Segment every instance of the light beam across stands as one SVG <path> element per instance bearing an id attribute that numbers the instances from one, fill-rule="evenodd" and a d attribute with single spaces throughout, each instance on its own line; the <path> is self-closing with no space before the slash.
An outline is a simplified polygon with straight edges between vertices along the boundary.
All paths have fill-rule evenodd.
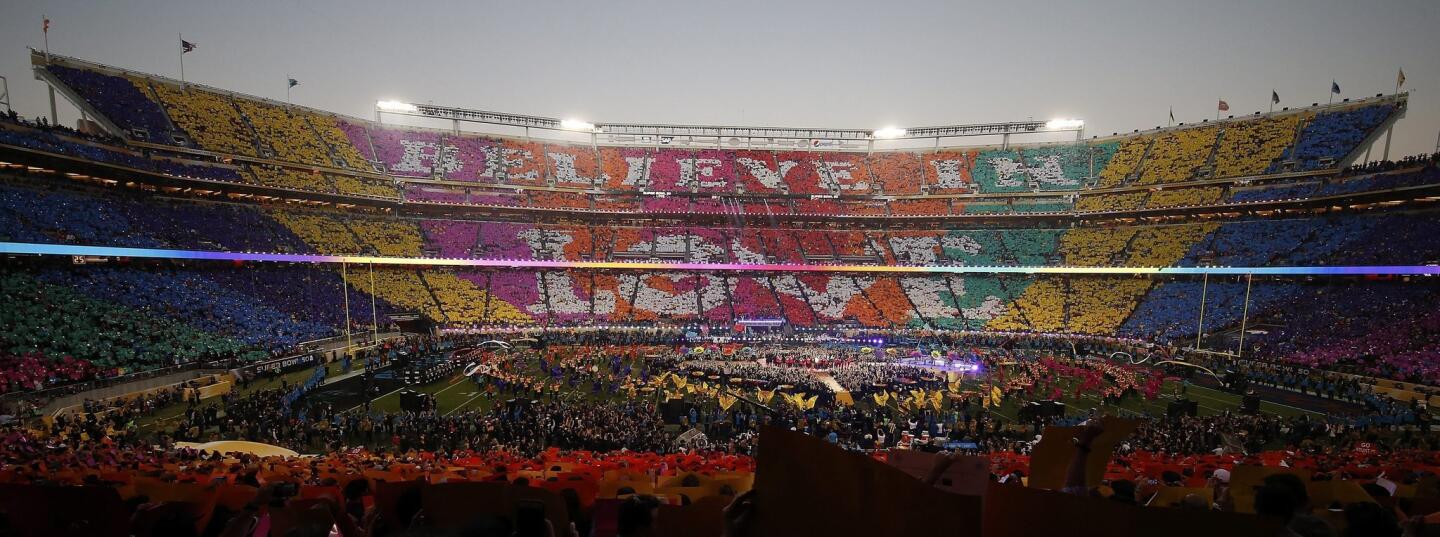
<path id="1" fill-rule="evenodd" d="M 1440 275 L 1440 266 L 1429 265 L 1411 266 L 1237 267 L 1094 267 L 1062 266 L 911 266 L 700 263 L 614 262 L 501 259 L 455 259 L 369 256 L 285 254 L 67 245 L 5 242 L 0 242 L 0 254 L 111 257 L 307 263 L 370 263 L 382 265 L 493 267 L 500 268 L 666 270 L 689 271 L 885 273 L 924 273 L 979 274 L 1007 273 L 1034 274 L 1225 275 L 1307 275 L 1330 276 L 1361 275 Z"/>

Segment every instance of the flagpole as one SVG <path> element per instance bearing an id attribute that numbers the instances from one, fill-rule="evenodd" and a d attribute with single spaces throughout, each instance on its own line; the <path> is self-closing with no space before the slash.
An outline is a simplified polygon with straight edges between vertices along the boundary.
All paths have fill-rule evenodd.
<path id="1" fill-rule="evenodd" d="M 184 44 L 183 35 L 177 32 L 177 38 L 179 39 L 180 51 L 179 63 L 180 67 L 180 77 L 182 84 L 182 90 L 185 84 L 184 63 L 183 61 L 184 49 Z"/>
<path id="2" fill-rule="evenodd" d="M 49 63 L 48 33 L 48 28 L 49 22 L 48 15 L 42 14 L 43 25 L 44 45 L 46 62 Z"/>
<path id="3" fill-rule="evenodd" d="M 1335 93 L 1336 82 L 1332 79 L 1332 86 L 1329 92 L 1329 100 L 1326 104 L 1333 104 L 1333 100 Z"/>
<path id="4" fill-rule="evenodd" d="M 1239 334 L 1239 345 L 1236 354 L 1237 358 L 1243 358 L 1244 346 L 1243 346 L 1245 335 L 1246 327 L 1248 320 L 1248 311 L 1250 304 L 1251 289 L 1253 282 L 1253 273 L 1247 275 L 1247 285 L 1245 299 L 1242 314 L 1242 321 Z"/>
<path id="5" fill-rule="evenodd" d="M 379 344 L 378 317 L 376 303 L 376 293 L 372 292 L 372 319 L 373 343 Z M 373 262 L 370 262 L 370 288 L 372 291 L 376 289 Z"/>
<path id="6" fill-rule="evenodd" d="M 287 104 L 290 104 L 290 95 L 291 91 L 290 91 L 293 86 L 289 83 L 290 79 L 290 76 L 287 72 L 287 79 L 286 100 Z"/>
<path id="7" fill-rule="evenodd" d="M 345 319 L 346 353 L 352 352 L 352 346 L 351 322 L 348 296 L 349 292 L 348 287 L 348 263 L 342 262 L 342 294 L 344 299 Z"/>
<path id="8" fill-rule="evenodd" d="M 1203 333 L 1204 316 L 1208 289 L 1208 273 L 1203 275 L 1202 286 L 1202 294 L 1200 304 L 1197 326 L 1197 332 L 1194 349 L 1198 352 L 1201 348 L 1201 341 Z"/>
<path id="9" fill-rule="evenodd" d="M 1272 97 L 1270 100 L 1269 112 L 1273 113 L 1273 108 L 1275 103 L 1275 99 L 1274 97 L 1276 94 L 1274 90 L 1272 88 Z"/>

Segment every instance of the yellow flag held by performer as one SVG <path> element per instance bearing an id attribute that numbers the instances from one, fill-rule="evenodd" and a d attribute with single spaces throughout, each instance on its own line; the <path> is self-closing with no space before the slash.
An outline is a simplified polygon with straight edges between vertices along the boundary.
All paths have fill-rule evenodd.
<path id="1" fill-rule="evenodd" d="M 942 409 L 944 394 L 940 391 L 937 390 L 930 393 L 930 403 L 934 410 L 939 411 Z"/>
<path id="2" fill-rule="evenodd" d="M 802 408 L 805 410 L 809 410 L 813 409 L 816 404 L 818 399 L 818 395 L 814 395 L 804 400 Z"/>
<path id="3" fill-rule="evenodd" d="M 762 404 L 769 404 L 775 394 L 775 390 L 766 391 L 756 388 L 757 397 L 757 401 Z"/>
<path id="4" fill-rule="evenodd" d="M 805 406 L 805 399 L 804 394 L 798 393 L 789 396 L 789 401 L 798 409 L 804 410 Z"/>
<path id="5" fill-rule="evenodd" d="M 887 405 L 890 398 L 889 392 L 881 392 L 873 395 L 873 398 L 877 406 L 882 406 L 882 407 Z"/>
<path id="6" fill-rule="evenodd" d="M 729 408 L 734 405 L 737 399 L 732 396 L 723 394 L 718 396 L 717 401 L 719 405 L 722 409 L 728 411 Z"/>

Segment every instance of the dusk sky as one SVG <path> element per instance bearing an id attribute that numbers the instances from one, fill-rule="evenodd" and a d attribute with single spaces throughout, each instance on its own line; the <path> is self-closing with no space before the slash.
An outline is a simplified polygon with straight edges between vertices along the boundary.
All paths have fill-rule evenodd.
<path id="1" fill-rule="evenodd" d="M 1233 115 L 1267 110 L 1272 87 L 1288 107 L 1326 101 L 1332 78 L 1351 99 L 1394 90 L 1396 70 L 1403 67 L 1411 96 L 1409 112 L 1396 129 L 1392 157 L 1435 150 L 1440 126 L 1440 0 L 1310 0 L 911 2 L 886 1 L 686 2 L 578 2 L 172 1 L 10 1 L 0 17 L 0 75 L 8 79 L 14 108 L 27 117 L 46 114 L 44 86 L 32 78 L 26 46 L 42 47 L 41 17 L 51 18 L 50 49 L 55 53 L 178 78 L 178 32 L 200 47 L 185 60 L 187 80 L 283 100 L 287 73 L 302 83 L 292 94 L 295 103 L 368 118 L 378 97 L 595 121 L 873 128 L 1074 117 L 1087 120 L 1087 136 L 1164 126 L 1171 106 L 1179 122 L 1213 118 L 1218 97 L 1229 101 Z M 61 121 L 72 125 L 77 113 L 62 106 Z"/>

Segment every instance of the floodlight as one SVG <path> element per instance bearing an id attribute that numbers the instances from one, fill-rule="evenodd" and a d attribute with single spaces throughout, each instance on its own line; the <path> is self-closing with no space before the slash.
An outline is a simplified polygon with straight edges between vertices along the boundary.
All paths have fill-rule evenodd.
<path id="1" fill-rule="evenodd" d="M 872 136 L 876 138 L 898 138 L 904 136 L 907 132 L 905 129 L 891 126 L 879 129 L 872 132 Z"/>
<path id="2" fill-rule="evenodd" d="M 594 124 L 580 120 L 574 119 L 563 119 L 560 123 L 561 129 L 576 131 L 592 131 L 596 128 Z"/>
<path id="3" fill-rule="evenodd" d="M 376 102 L 376 108 L 382 111 L 393 112 L 402 112 L 413 113 L 419 111 L 415 105 L 395 100 L 382 100 Z"/>
<path id="4" fill-rule="evenodd" d="M 1077 129 L 1084 126 L 1084 121 L 1079 119 L 1054 119 L 1047 122 L 1044 126 L 1048 129 L 1056 130 L 1065 129 Z"/>

